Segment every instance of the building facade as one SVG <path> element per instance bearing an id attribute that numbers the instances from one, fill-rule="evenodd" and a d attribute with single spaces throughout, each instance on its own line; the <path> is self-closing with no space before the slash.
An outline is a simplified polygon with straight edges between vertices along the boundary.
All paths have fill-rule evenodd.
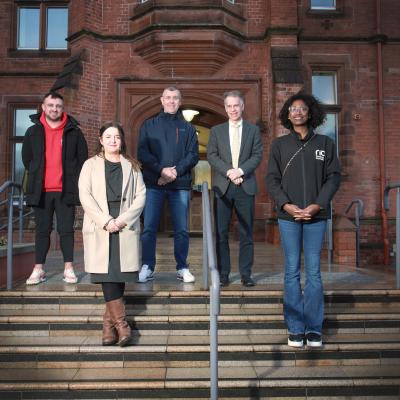
<path id="1" fill-rule="evenodd" d="M 205 148 L 210 127 L 225 120 L 222 95 L 225 90 L 240 89 L 245 95 L 245 118 L 260 126 L 264 145 L 264 158 L 257 172 L 260 191 L 256 198 L 256 240 L 276 241 L 274 206 L 266 191 L 264 180 L 271 139 L 284 133 L 277 117 L 284 100 L 301 89 L 315 94 L 326 106 L 328 118 L 320 132 L 335 139 L 343 171 L 343 183 L 333 203 L 336 217 L 334 227 L 337 232 L 355 231 L 344 217 L 352 199 L 361 199 L 364 204 L 361 232 L 364 261 L 375 263 L 390 262 L 390 253 L 394 238 L 395 194 L 390 194 L 390 209 L 388 213 L 382 209 L 383 190 L 388 182 L 400 182 L 400 136 L 397 125 L 400 121 L 400 7 L 398 0 L 87 0 L 1 0 L 0 5 L 0 149 L 0 184 L 9 179 L 20 180 L 23 172 L 20 159 L 21 140 L 29 122 L 28 117 L 38 106 L 44 93 L 53 88 L 64 94 L 67 111 L 79 120 L 93 155 L 99 128 L 103 122 L 117 119 L 126 128 L 130 153 L 135 155 L 139 128 L 143 121 L 160 110 L 159 98 L 164 87 L 175 84 L 182 90 L 184 108 L 199 111 L 192 121 L 199 131 L 201 162 L 194 172 L 196 184 L 209 179 Z M 193 231 L 201 229 L 199 193 L 193 192 L 190 223 Z M 354 252 L 345 241 L 334 244 L 342 260 Z M 346 215 L 351 218 L 354 214 L 353 209 Z M 162 229 L 169 229 L 166 221 Z"/>

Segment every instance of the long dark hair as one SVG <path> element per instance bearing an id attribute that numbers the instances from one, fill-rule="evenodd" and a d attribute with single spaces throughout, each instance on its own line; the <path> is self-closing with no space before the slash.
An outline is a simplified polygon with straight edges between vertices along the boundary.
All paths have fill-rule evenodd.
<path id="1" fill-rule="evenodd" d="M 103 136 L 103 134 L 108 128 L 113 127 L 117 129 L 119 133 L 121 141 L 120 154 L 125 158 L 129 160 L 132 165 L 132 167 L 135 171 L 139 171 L 141 166 L 139 162 L 128 154 L 127 155 L 127 151 L 124 131 L 121 125 L 118 122 L 113 121 L 107 122 L 103 124 L 99 131 L 99 139 Z M 104 151 L 103 147 L 99 141 L 98 142 L 96 150 L 96 154 L 100 157 L 104 158 Z"/>
<path id="2" fill-rule="evenodd" d="M 293 129 L 293 126 L 291 122 L 288 117 L 289 113 L 289 107 L 297 100 L 302 100 L 307 106 L 309 110 L 309 119 L 307 123 L 308 126 L 314 129 L 323 124 L 326 117 L 326 113 L 323 108 L 321 104 L 315 97 L 304 92 L 301 91 L 296 94 L 290 97 L 284 104 L 279 114 L 279 118 L 282 125 L 288 129 Z"/>

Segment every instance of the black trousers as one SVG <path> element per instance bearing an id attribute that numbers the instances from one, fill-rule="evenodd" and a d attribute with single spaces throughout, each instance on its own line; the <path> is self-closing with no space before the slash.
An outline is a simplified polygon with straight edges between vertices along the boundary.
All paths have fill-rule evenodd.
<path id="1" fill-rule="evenodd" d="M 103 282 L 102 284 L 102 288 L 104 299 L 107 302 L 121 298 L 123 296 L 125 288 L 125 283 L 123 282 Z"/>
<path id="2" fill-rule="evenodd" d="M 60 244 L 64 262 L 73 262 L 74 238 L 74 232 L 75 206 L 71 206 L 67 205 L 61 201 L 61 192 L 43 192 L 40 202 L 38 206 L 33 207 L 36 227 L 35 234 L 35 240 L 36 264 L 43 264 L 45 263 L 50 244 L 50 235 L 53 228 L 53 216 L 55 211 L 57 223 L 57 231 L 60 237 Z"/>
<path id="3" fill-rule="evenodd" d="M 230 183 L 226 192 L 222 197 L 214 196 L 214 205 L 216 232 L 216 247 L 218 268 L 221 275 L 229 275 L 231 268 L 229 241 L 229 230 L 233 211 L 234 209 L 238 219 L 239 225 L 240 249 L 239 247 L 239 272 L 242 277 L 250 277 L 254 256 L 253 233 L 254 207 L 254 196 L 246 193 L 241 186 Z"/>

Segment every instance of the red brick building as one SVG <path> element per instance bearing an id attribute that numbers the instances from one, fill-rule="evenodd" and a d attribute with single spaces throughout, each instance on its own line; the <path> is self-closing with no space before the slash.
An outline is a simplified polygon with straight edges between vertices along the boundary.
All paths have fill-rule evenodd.
<path id="1" fill-rule="evenodd" d="M 400 133 L 400 4 L 397 0 L 55 0 L 1 0 L 0 11 L 0 183 L 10 179 L 20 179 L 21 171 L 19 155 L 21 138 L 29 122 L 27 115 L 40 104 L 42 95 L 51 88 L 58 89 L 64 95 L 68 112 L 80 121 L 92 154 L 99 127 L 105 120 L 118 119 L 126 128 L 130 152 L 135 155 L 139 125 L 160 110 L 159 96 L 166 85 L 177 85 L 183 93 L 183 107 L 200 111 L 192 122 L 198 127 L 203 161 L 209 127 L 226 119 L 221 94 L 227 89 L 238 89 L 244 92 L 246 100 L 245 118 L 260 125 L 266 153 L 257 173 L 260 191 L 256 199 L 257 208 L 256 234 L 257 240 L 274 240 L 274 217 L 272 203 L 265 190 L 264 178 L 271 139 L 284 132 L 278 123 L 277 115 L 285 99 L 302 88 L 317 95 L 326 105 L 329 118 L 322 131 L 336 139 L 343 172 L 343 184 L 334 201 L 335 215 L 342 215 L 353 198 L 363 199 L 365 208 L 361 232 L 364 260 L 382 262 L 385 248 L 387 256 L 393 242 L 395 209 L 394 195 L 390 195 L 391 209 L 387 215 L 382 209 L 382 190 L 388 182 L 400 181 Z M 195 193 L 191 213 L 191 229 L 199 229 L 198 197 Z M 337 257 L 344 259 L 355 248 L 346 249 L 346 240 L 336 240 Z M 342 219 L 335 227 L 346 230 Z M 196 172 L 204 177 L 206 170 Z"/>

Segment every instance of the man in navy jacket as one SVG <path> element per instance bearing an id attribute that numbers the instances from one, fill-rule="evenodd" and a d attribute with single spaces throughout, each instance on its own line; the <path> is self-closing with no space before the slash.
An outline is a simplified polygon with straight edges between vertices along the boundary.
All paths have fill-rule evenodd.
<path id="1" fill-rule="evenodd" d="M 156 260 L 156 235 L 165 201 L 168 200 L 172 220 L 174 228 L 174 254 L 176 262 L 177 279 L 186 282 L 194 282 L 195 278 L 188 269 L 187 259 L 189 246 L 188 219 L 189 202 L 192 180 L 191 171 L 198 161 L 198 142 L 196 132 L 193 126 L 184 120 L 179 110 L 181 103 L 181 92 L 175 87 L 166 87 L 160 99 L 164 110 L 157 115 L 145 121 L 141 127 L 140 132 L 137 157 L 142 164 L 144 181 L 146 185 L 146 202 L 144 210 L 144 227 L 142 235 L 142 267 L 139 273 L 138 282 L 146 282 L 153 279 Z"/>

